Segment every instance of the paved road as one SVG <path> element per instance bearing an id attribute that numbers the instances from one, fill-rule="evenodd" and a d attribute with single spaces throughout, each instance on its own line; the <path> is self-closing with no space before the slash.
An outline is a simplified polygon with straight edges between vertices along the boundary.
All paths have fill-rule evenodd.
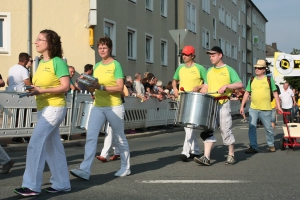
<path id="1" fill-rule="evenodd" d="M 219 130 L 216 134 L 218 140 L 212 152 L 212 166 L 201 166 L 193 161 L 186 163 L 179 161 L 178 156 L 181 151 L 184 138 L 184 132 L 180 131 L 161 134 L 147 137 L 131 139 L 129 141 L 131 153 L 131 166 L 132 175 L 122 178 L 115 178 L 114 173 L 120 168 L 120 161 L 102 163 L 95 159 L 92 168 L 92 173 L 90 181 L 84 181 L 71 176 L 72 191 L 67 193 L 49 194 L 43 191 L 40 196 L 33 199 L 123 199 L 237 199 L 299 199 L 300 193 L 299 177 L 300 173 L 300 151 L 287 150 L 283 151 L 278 150 L 274 153 L 268 152 L 263 129 L 258 130 L 259 153 L 254 155 L 248 155 L 243 152 L 248 146 L 247 125 L 235 120 L 234 125 L 234 133 L 236 137 L 236 158 L 238 162 L 232 166 L 223 165 L 226 158 L 227 150 L 222 144 Z M 8 153 L 17 162 L 10 174 L 0 176 L 0 199 L 17 199 L 20 197 L 13 193 L 13 189 L 21 186 L 22 177 L 25 165 L 25 151 Z M 84 148 L 76 146 L 66 148 L 69 169 L 75 168 L 82 161 Z M 49 187 L 50 171 L 45 168 L 43 188 Z M 276 128 L 276 145 L 278 149 L 279 140 L 282 136 L 282 128 Z M 99 153 L 102 147 L 102 142 L 98 146 Z M 201 138 L 198 143 L 202 146 Z"/>

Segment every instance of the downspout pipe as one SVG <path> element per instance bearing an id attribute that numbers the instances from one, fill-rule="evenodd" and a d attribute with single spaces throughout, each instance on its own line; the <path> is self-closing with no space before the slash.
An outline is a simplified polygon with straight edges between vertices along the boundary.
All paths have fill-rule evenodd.
<path id="1" fill-rule="evenodd" d="M 179 29 L 178 28 L 178 0 L 175 0 L 175 30 Z M 177 54 L 178 54 L 177 49 L 177 44 L 174 45 L 176 45 L 175 48 L 175 56 L 176 54 L 175 59 L 175 72 L 178 66 L 179 66 Z"/>
<path id="2" fill-rule="evenodd" d="M 32 38 L 31 40 L 32 36 L 32 0 L 28 0 L 28 48 L 27 46 L 28 50 L 27 50 L 29 55 L 32 56 Z"/>

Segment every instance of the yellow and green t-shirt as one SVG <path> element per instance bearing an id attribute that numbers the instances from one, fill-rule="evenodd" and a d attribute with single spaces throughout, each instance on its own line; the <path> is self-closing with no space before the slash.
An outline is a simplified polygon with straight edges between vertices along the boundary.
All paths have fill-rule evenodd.
<path id="1" fill-rule="evenodd" d="M 116 80 L 119 79 L 123 79 L 124 77 L 123 71 L 121 66 L 119 62 L 115 60 L 108 64 L 104 64 L 101 62 L 97 63 L 94 67 L 93 77 L 98 78 L 98 81 L 100 85 L 109 86 L 116 86 Z M 119 92 L 112 93 L 110 92 L 98 90 L 96 88 L 95 93 L 95 98 L 94 105 L 100 107 L 105 107 L 118 106 L 122 104 L 121 97 L 121 93 Z"/>
<path id="2" fill-rule="evenodd" d="M 185 64 L 180 65 L 176 70 L 176 71 L 173 77 L 174 80 L 178 80 L 180 81 L 179 88 L 183 87 L 186 92 L 188 92 L 192 91 L 195 86 L 198 86 L 202 84 L 203 83 L 207 84 L 206 77 L 206 70 L 203 66 L 196 63 L 193 63 L 195 64 L 190 67 L 185 66 Z"/>
<path id="3" fill-rule="evenodd" d="M 218 91 L 222 86 L 229 84 L 238 83 L 236 82 L 241 82 L 241 80 L 235 70 L 231 67 L 227 65 L 225 65 L 221 67 L 216 67 L 214 66 L 209 68 L 207 72 L 208 90 L 209 93 L 213 93 Z M 222 94 L 211 94 L 211 95 L 216 97 L 221 96 L 230 96 L 232 92 L 232 90 L 227 88 L 225 92 Z M 220 100 L 219 103 L 222 104 L 228 101 L 229 100 Z"/>
<path id="4" fill-rule="evenodd" d="M 250 108 L 258 110 L 272 110 L 271 101 L 270 88 L 266 75 L 264 78 L 260 79 L 259 79 L 255 76 L 252 82 L 249 79 L 246 89 L 246 91 L 251 92 L 251 101 Z M 271 87 L 272 91 L 276 91 L 277 89 L 274 81 L 272 77 L 270 79 Z"/>
<path id="5" fill-rule="evenodd" d="M 59 86 L 61 84 L 59 79 L 64 76 L 69 76 L 69 72 L 67 64 L 60 58 L 59 57 L 55 57 L 50 60 L 47 61 L 41 60 L 35 73 L 32 80 L 33 85 L 37 86 L 41 88 L 50 88 Z M 61 107 L 66 105 L 65 97 L 64 93 L 57 94 L 49 93 L 45 93 L 36 96 L 37 109 L 41 111 L 44 107 L 49 106 Z"/>

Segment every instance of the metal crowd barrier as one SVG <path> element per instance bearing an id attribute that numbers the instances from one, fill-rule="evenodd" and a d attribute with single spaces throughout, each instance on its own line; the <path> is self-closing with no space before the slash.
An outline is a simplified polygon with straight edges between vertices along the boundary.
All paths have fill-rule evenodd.
<path id="1" fill-rule="evenodd" d="M 37 121 L 37 116 L 36 103 L 34 97 L 29 97 L 19 98 L 18 93 L 16 92 L 0 92 L 0 137 L 17 137 L 30 136 L 32 133 Z M 125 129 L 145 128 L 154 126 L 171 125 L 175 123 L 175 116 L 177 108 L 177 102 L 170 99 L 159 101 L 155 98 L 150 98 L 149 100 L 142 102 L 140 98 L 134 97 L 126 97 L 124 105 L 125 109 L 124 123 Z M 60 126 L 60 134 L 68 135 L 71 140 L 72 135 L 76 134 L 87 133 L 89 113 L 92 107 L 92 100 L 90 94 L 77 93 L 70 93 L 66 95 L 67 105 L 67 113 L 65 119 Z M 240 102 L 232 100 L 231 103 L 231 111 L 232 115 L 239 114 Z M 248 113 L 249 104 L 247 101 L 247 106 L 244 111 Z"/>

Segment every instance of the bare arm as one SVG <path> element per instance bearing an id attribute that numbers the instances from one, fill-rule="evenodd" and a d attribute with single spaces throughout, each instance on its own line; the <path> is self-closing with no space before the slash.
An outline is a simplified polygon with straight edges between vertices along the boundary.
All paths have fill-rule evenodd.
<path id="1" fill-rule="evenodd" d="M 242 114 L 243 116 L 244 112 L 244 106 L 249 96 L 249 92 L 247 91 L 245 91 L 241 104 L 240 109 L 240 114 Z"/>
<path id="2" fill-rule="evenodd" d="M 219 94 L 223 94 L 227 88 L 230 89 L 239 89 L 243 87 L 243 86 L 242 82 L 236 82 L 238 83 L 234 83 L 222 86 L 218 91 Z"/>
<path id="3" fill-rule="evenodd" d="M 29 78 L 27 79 L 25 79 L 24 82 L 25 85 L 28 86 L 32 85 L 32 84 Z"/>
<path id="4" fill-rule="evenodd" d="M 208 89 L 208 85 L 206 84 L 204 84 L 201 89 L 200 92 L 201 93 L 203 94 L 207 93 Z"/>
<path id="5" fill-rule="evenodd" d="M 273 96 L 275 97 L 276 105 L 276 109 L 280 112 L 282 113 L 283 112 L 280 105 L 280 101 L 279 96 L 276 90 L 274 93 L 273 91 Z"/>
<path id="6" fill-rule="evenodd" d="M 175 98 L 176 96 L 177 98 L 179 94 L 178 91 L 177 87 L 178 81 L 178 80 L 173 80 L 172 83 L 173 90 Z"/>

